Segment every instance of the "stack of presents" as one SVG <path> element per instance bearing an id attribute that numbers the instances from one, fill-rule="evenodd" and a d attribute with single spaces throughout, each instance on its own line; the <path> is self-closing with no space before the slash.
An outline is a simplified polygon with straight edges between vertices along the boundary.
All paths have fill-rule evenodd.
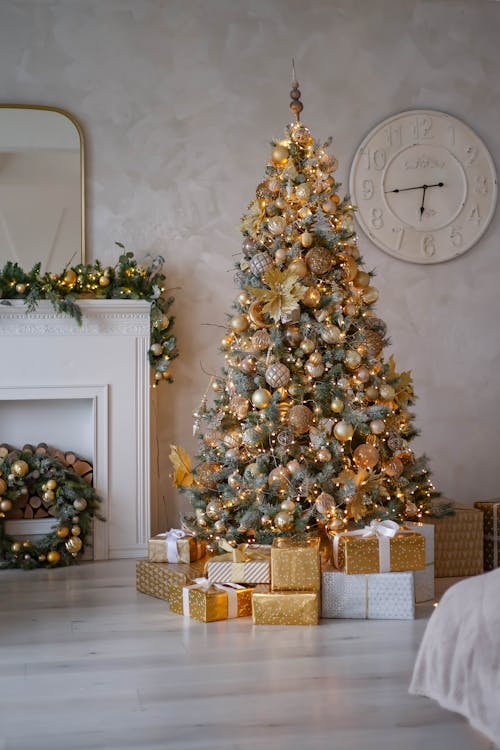
<path id="1" fill-rule="evenodd" d="M 258 545 L 231 547 L 222 555 L 207 555 L 205 543 L 182 530 L 174 529 L 149 539 L 148 560 L 137 561 L 137 588 L 140 592 L 167 600 L 173 612 L 205 622 L 252 616 L 254 624 L 299 625 L 317 625 L 320 618 L 411 619 L 415 617 L 415 605 L 434 600 L 434 577 L 461 577 L 475 575 L 498 566 L 499 544 L 500 501 L 478 503 L 472 508 L 455 508 L 455 515 L 430 519 L 425 523 L 407 523 L 402 527 L 391 521 L 383 521 L 352 532 L 340 533 L 331 538 L 276 538 L 271 546 Z"/>

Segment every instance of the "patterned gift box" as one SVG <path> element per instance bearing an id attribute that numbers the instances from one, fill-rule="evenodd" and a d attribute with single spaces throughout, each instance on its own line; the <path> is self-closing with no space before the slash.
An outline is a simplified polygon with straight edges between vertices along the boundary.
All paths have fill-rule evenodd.
<path id="1" fill-rule="evenodd" d="M 195 578 L 202 575 L 206 560 L 201 560 L 191 564 L 183 564 L 154 563 L 144 560 L 136 562 L 136 587 L 139 592 L 162 599 L 168 600 L 168 590 L 170 586 L 175 583 L 182 585 Z"/>
<path id="2" fill-rule="evenodd" d="M 434 599 L 435 593 L 435 577 L 434 554 L 434 526 L 431 524 L 426 524 L 419 522 L 412 522 L 406 521 L 405 527 L 423 535 L 425 539 L 425 569 L 413 572 L 415 593 L 415 603 L 421 603 L 426 602 Z"/>
<path id="3" fill-rule="evenodd" d="M 190 533 L 180 529 L 170 529 L 170 531 L 165 533 L 159 534 L 149 539 L 148 544 L 148 558 L 150 562 L 187 563 L 194 562 L 203 558 L 206 554 L 206 541 L 197 539 Z"/>
<path id="4" fill-rule="evenodd" d="M 199 578 L 189 585 L 172 584 L 169 588 L 169 602 L 172 612 L 204 622 L 211 622 L 230 618 L 250 616 L 252 612 L 252 589 L 243 587 L 236 584 L 211 584 L 206 578 Z"/>
<path id="5" fill-rule="evenodd" d="M 274 591 L 269 593 L 255 592 L 252 597 L 252 615 L 254 624 L 285 625 L 317 625 L 319 613 L 319 594 L 315 592 Z"/>
<path id="6" fill-rule="evenodd" d="M 477 575 L 483 572 L 483 513 L 479 509 L 454 507 L 455 515 L 438 518 L 425 519 L 425 523 L 432 523 L 435 530 L 435 572 L 436 578 L 447 577 L 461 577 Z"/>
<path id="7" fill-rule="evenodd" d="M 269 583 L 271 579 L 270 564 L 271 547 L 266 545 L 254 545 L 250 546 L 242 544 L 226 553 L 210 558 L 207 567 L 207 575 L 209 580 L 214 583 L 223 583 L 230 582 L 244 584 Z M 220 543 L 225 547 L 225 542 Z"/>
<path id="8" fill-rule="evenodd" d="M 350 575 L 331 568 L 322 572 L 322 618 L 368 619 L 415 619 L 414 581 L 412 572 Z"/>
<path id="9" fill-rule="evenodd" d="M 489 571 L 499 566 L 500 552 L 500 500 L 493 500 L 489 501 L 480 501 L 474 503 L 474 507 L 483 512 L 483 533 L 484 555 L 484 570 Z"/>
<path id="10" fill-rule="evenodd" d="M 302 539 L 274 538 L 271 550 L 271 586 L 273 591 L 319 591 L 321 584 L 320 559 L 320 541 L 318 537 Z"/>
<path id="11" fill-rule="evenodd" d="M 368 528 L 337 534 L 333 538 L 334 563 L 336 568 L 350 575 L 357 574 L 398 572 L 425 569 L 425 538 L 420 534 L 403 530 L 393 521 L 372 522 Z"/>

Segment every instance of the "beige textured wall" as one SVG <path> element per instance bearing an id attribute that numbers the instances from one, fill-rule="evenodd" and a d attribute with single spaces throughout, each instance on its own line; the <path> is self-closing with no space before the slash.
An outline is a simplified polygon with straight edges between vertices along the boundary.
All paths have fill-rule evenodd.
<path id="1" fill-rule="evenodd" d="M 485 141 L 500 168 L 500 131 L 498 124 L 500 49 L 500 3 L 481 0 L 81 0 L 3 0 L 0 4 L 0 100 L 57 105 L 74 113 L 84 128 L 87 145 L 89 257 L 111 262 L 117 257 L 113 242 L 118 239 L 143 258 L 148 251 L 164 254 L 170 285 L 176 288 L 177 333 L 182 356 L 176 365 L 176 383 L 155 396 L 158 437 L 156 455 L 160 512 L 168 508 L 168 522 L 174 523 L 182 503 L 168 483 L 168 451 L 171 441 L 193 449 L 191 415 L 208 383 L 199 363 L 209 372 L 219 369 L 218 345 L 225 316 L 235 295 L 231 271 L 234 253 L 240 248 L 239 219 L 263 173 L 271 137 L 280 136 L 287 122 L 291 56 L 295 56 L 305 104 L 304 121 L 320 139 L 331 134 L 344 186 L 354 150 L 369 128 L 395 111 L 420 107 L 441 109 L 465 120 Z M 435 266 L 410 265 L 385 255 L 361 235 L 359 243 L 368 266 L 378 269 L 379 314 L 387 321 L 399 368 L 413 370 L 417 394 L 418 449 L 431 457 L 435 483 L 445 494 L 465 502 L 500 495 L 498 475 L 500 366 L 499 211 L 479 244 L 458 260 Z"/>

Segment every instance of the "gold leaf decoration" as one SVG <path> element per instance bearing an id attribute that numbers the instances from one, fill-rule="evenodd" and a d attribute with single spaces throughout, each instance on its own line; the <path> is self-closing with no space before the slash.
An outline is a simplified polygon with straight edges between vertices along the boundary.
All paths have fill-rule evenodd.
<path id="1" fill-rule="evenodd" d="M 273 267 L 269 267 L 262 275 L 262 280 L 268 288 L 247 287 L 247 291 L 251 293 L 257 300 L 263 303 L 262 312 L 269 315 L 274 322 L 279 322 L 283 314 L 290 314 L 298 308 L 300 300 L 306 289 L 303 285 L 299 283 L 299 277 L 297 273 L 289 268 L 283 270 Z"/>
<path id="2" fill-rule="evenodd" d="M 178 487 L 188 487 L 192 485 L 194 481 L 194 478 L 191 469 L 191 461 L 190 457 L 184 449 L 178 446 L 171 445 L 171 451 L 169 457 L 174 468 L 174 472 L 172 476 L 173 484 Z"/>
<path id="3" fill-rule="evenodd" d="M 241 223 L 240 228 L 243 233 L 247 232 L 252 235 L 256 233 L 265 217 L 265 206 L 259 199 L 255 199 L 250 205 L 248 211 L 243 217 Z"/>

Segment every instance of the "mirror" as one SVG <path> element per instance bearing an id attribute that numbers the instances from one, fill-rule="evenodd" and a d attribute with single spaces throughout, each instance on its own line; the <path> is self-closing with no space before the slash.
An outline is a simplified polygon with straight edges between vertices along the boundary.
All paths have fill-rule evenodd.
<path id="1" fill-rule="evenodd" d="M 84 183 L 84 148 L 82 131 L 79 125 L 68 112 L 49 107 L 0 104 L 0 269 L 8 261 L 16 262 L 27 272 L 39 261 L 42 271 L 60 272 L 67 266 L 85 262 Z"/>

